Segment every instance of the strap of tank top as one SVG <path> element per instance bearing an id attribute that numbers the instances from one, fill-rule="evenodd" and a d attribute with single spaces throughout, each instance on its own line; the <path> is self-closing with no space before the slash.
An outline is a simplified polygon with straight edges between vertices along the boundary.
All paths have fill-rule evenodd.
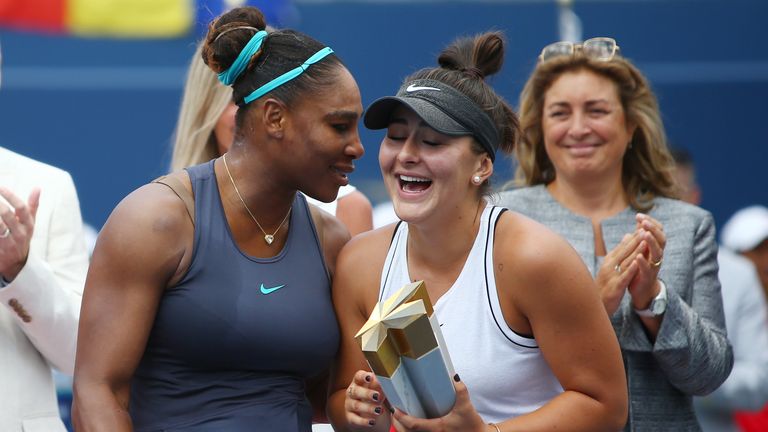
<path id="1" fill-rule="evenodd" d="M 164 175 L 152 181 L 151 183 L 163 184 L 172 190 L 184 203 L 188 214 L 193 224 L 195 223 L 195 217 L 194 198 L 191 191 L 187 189 L 179 179 L 173 176 L 168 175 Z"/>

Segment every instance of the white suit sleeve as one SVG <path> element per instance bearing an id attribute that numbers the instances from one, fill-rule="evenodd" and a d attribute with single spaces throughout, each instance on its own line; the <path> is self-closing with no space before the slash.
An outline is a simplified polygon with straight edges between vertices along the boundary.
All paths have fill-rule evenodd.
<path id="1" fill-rule="evenodd" d="M 27 262 L 15 279 L 0 291 L 0 307 L 9 308 L 18 325 L 48 363 L 65 374 L 73 374 L 80 305 L 89 258 L 85 244 L 79 202 L 71 176 L 63 171 L 59 178 L 52 179 L 48 184 L 42 185 L 41 202 L 35 223 L 35 228 Z M 43 199 L 48 200 L 47 210 L 43 204 Z"/>

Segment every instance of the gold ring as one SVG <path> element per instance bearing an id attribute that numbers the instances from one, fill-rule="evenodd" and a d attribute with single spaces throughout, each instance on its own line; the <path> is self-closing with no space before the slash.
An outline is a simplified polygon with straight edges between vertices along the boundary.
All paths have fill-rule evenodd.
<path id="1" fill-rule="evenodd" d="M 2 234 L 0 234 L 0 239 L 5 238 L 9 236 L 11 231 L 10 230 L 7 226 L 6 227 Z"/>
<path id="2" fill-rule="evenodd" d="M 621 273 L 621 268 L 620 264 L 616 264 L 614 268 L 614 269 L 617 273 Z"/>
<path id="3" fill-rule="evenodd" d="M 663 260 L 663 257 L 660 257 L 658 261 L 654 262 L 653 265 L 654 267 L 658 267 L 662 264 Z"/>

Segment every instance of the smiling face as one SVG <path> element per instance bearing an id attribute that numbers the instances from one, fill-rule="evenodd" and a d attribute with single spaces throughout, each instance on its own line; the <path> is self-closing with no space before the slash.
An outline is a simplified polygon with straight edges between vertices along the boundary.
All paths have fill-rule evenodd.
<path id="1" fill-rule="evenodd" d="M 601 178 L 610 181 L 620 181 L 624 156 L 631 138 L 633 130 L 626 122 L 625 114 L 614 82 L 607 78 L 586 70 L 565 73 L 555 80 L 545 94 L 542 117 L 542 127 L 545 149 L 556 170 L 556 178 L 575 182 L 589 178 Z"/>
<path id="2" fill-rule="evenodd" d="M 340 187 L 349 184 L 348 176 L 354 169 L 354 160 L 360 158 L 364 153 L 358 131 L 358 122 L 362 114 L 361 97 L 355 80 L 346 68 L 340 67 L 335 82 L 298 102 L 286 118 L 285 137 L 285 149 L 282 149 L 282 157 L 286 166 L 290 168 L 290 176 L 299 189 L 311 197 L 324 202 L 329 202 L 335 199 Z"/>
<path id="3" fill-rule="evenodd" d="M 453 137 L 439 133 L 425 124 L 419 116 L 408 108 L 401 105 L 393 111 L 387 133 L 380 146 L 379 161 L 384 181 L 394 205 L 395 211 L 399 218 L 410 223 L 418 222 L 437 214 L 456 213 L 464 206 L 475 208 L 478 200 L 477 187 L 472 186 L 471 179 L 477 172 L 484 171 L 483 180 L 492 173 L 492 165 L 487 154 L 478 155 L 472 151 L 473 138 L 469 136 Z"/>

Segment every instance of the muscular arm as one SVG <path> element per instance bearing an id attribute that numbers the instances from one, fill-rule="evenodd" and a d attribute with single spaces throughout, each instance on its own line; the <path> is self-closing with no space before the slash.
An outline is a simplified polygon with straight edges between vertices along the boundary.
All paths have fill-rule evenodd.
<path id="1" fill-rule="evenodd" d="M 535 336 L 544 357 L 565 391 L 534 412 L 500 424 L 501 430 L 540 431 L 560 430 L 579 431 L 616 431 L 626 423 L 628 401 L 627 386 L 619 346 L 594 282 L 579 257 L 566 241 L 542 226 L 518 215 L 508 213 L 503 215 L 498 227 L 494 257 L 498 285 L 505 317 L 510 327 L 523 332 L 530 330 Z M 522 321 L 515 317 L 525 317 Z"/>
<path id="2" fill-rule="evenodd" d="M 128 412 L 130 381 L 144 351 L 158 305 L 165 288 L 177 280 L 191 250 L 193 228 L 182 201 L 165 186 L 152 184 L 139 189 L 124 199 L 113 212 L 99 236 L 86 282 L 81 314 L 75 372 L 73 418 L 78 431 L 131 431 L 131 422 Z"/>

